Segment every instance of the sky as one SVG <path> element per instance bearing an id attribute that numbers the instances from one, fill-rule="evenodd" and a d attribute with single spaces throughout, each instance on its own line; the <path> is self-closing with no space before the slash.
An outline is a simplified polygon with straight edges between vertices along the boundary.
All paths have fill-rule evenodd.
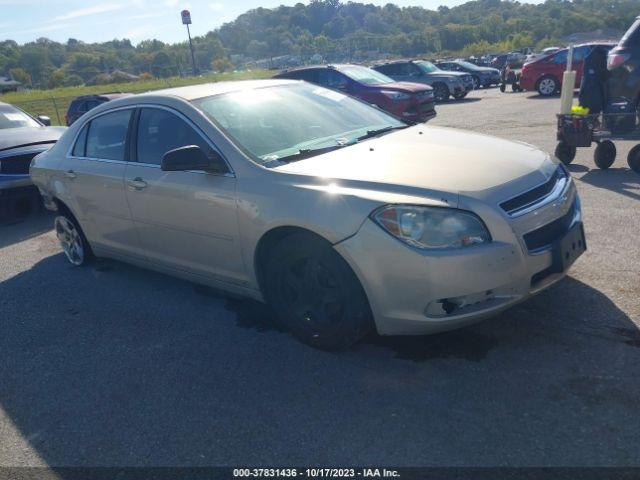
<path id="1" fill-rule="evenodd" d="M 154 38 L 170 43 L 186 41 L 186 31 L 180 20 L 180 10 L 190 9 L 193 24 L 191 28 L 192 36 L 204 34 L 250 9 L 259 7 L 272 8 L 282 4 L 291 5 L 303 0 L 98 0 L 0 0 L 0 40 L 11 39 L 21 44 L 43 36 L 62 43 L 71 37 L 88 43 L 127 38 L 136 44 L 145 39 Z M 435 10 L 440 5 L 453 6 L 461 4 L 468 0 L 358 0 L 379 5 L 394 3 L 401 6 L 416 5 Z M 536 3 L 542 0 L 531 0 Z"/>

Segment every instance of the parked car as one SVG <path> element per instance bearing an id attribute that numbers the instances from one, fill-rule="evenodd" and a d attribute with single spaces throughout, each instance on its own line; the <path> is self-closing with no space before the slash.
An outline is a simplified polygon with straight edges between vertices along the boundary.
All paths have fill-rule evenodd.
<path id="1" fill-rule="evenodd" d="M 493 315 L 556 283 L 584 249 L 580 205 L 572 178 L 554 158 L 528 145 L 442 127 L 410 126 L 396 117 L 345 94 L 301 81 L 259 80 L 198 85 L 142 94 L 101 105 L 70 127 L 53 149 L 35 157 L 30 172 L 48 207 L 57 212 L 54 227 L 68 261 L 80 267 L 96 255 L 116 258 L 267 302 L 273 307 L 277 323 L 308 344 L 329 349 L 346 347 L 374 328 L 381 334 L 422 334 L 457 328 Z"/>
<path id="2" fill-rule="evenodd" d="M 525 90 L 536 91 L 543 96 L 550 96 L 556 94 L 560 91 L 562 84 L 563 73 L 566 69 L 568 49 L 563 49 L 553 54 L 539 58 L 531 62 L 524 64 L 522 70 L 520 84 Z M 576 72 L 576 77 L 575 88 L 579 88 L 582 77 L 583 63 L 584 59 L 596 44 L 611 49 L 615 45 L 600 43 L 592 43 L 579 45 L 574 47 L 573 60 L 572 64 L 573 68 Z"/>
<path id="3" fill-rule="evenodd" d="M 542 50 L 539 52 L 540 53 L 527 55 L 527 56 L 524 63 L 526 63 L 534 61 L 540 58 L 542 58 L 558 52 L 561 49 L 558 47 L 548 47 Z"/>
<path id="4" fill-rule="evenodd" d="M 464 72 L 471 75 L 476 89 L 483 87 L 487 88 L 491 86 L 500 84 L 500 71 L 495 68 L 483 67 L 475 65 L 465 61 L 457 60 L 450 61 L 445 61 L 437 62 L 436 66 L 442 70 Z"/>
<path id="5" fill-rule="evenodd" d="M 398 60 L 375 65 L 372 68 L 390 77 L 396 81 L 406 81 L 425 84 L 433 87 L 435 99 L 439 101 L 447 100 L 452 96 L 457 99 L 464 98 L 473 88 L 473 78 L 468 74 L 461 72 L 454 72 L 441 70 L 432 63 L 424 60 Z"/>
<path id="6" fill-rule="evenodd" d="M 640 99 L 640 17 L 638 17 L 619 42 L 608 54 L 607 63 L 607 68 L 609 72 L 608 85 L 608 102 L 610 106 L 615 106 L 609 110 L 624 112 L 638 112 Z"/>
<path id="7" fill-rule="evenodd" d="M 33 157 L 51 147 L 64 131 L 65 127 L 51 127 L 50 117 L 40 116 L 36 119 L 20 109 L 12 105 L 0 102 L 0 219 L 4 221 L 25 215 L 34 210 L 40 203 L 38 191 L 33 185 L 29 176 L 29 165 Z"/>
<path id="8" fill-rule="evenodd" d="M 434 104 L 434 93 L 431 87 L 419 83 L 397 82 L 385 75 L 370 68 L 357 65 L 326 65 L 305 67 L 284 71 L 273 78 L 302 80 L 346 93 L 356 97 L 368 103 L 376 105 L 380 108 L 409 122 L 415 123 L 426 121 L 436 115 Z"/>
<path id="9" fill-rule="evenodd" d="M 132 95 L 131 93 L 111 92 L 113 93 L 94 94 L 90 95 L 80 96 L 72 100 L 65 115 L 65 120 L 68 127 L 85 113 L 103 103 L 120 98 Z"/>

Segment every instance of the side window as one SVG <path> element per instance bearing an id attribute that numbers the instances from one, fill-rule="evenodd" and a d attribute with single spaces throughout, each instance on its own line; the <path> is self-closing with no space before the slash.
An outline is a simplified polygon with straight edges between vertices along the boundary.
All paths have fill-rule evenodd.
<path id="1" fill-rule="evenodd" d="M 137 141 L 137 161 L 143 163 L 160 165 L 165 153 L 176 148 L 191 145 L 197 145 L 207 153 L 212 149 L 203 138 L 189 125 L 176 115 L 163 109 L 149 108 L 143 108 L 139 117 Z"/>
<path id="2" fill-rule="evenodd" d="M 400 74 L 399 73 L 399 71 L 398 64 L 390 64 L 386 65 L 383 65 L 377 68 L 377 70 L 386 75 L 392 76 Z"/>
<path id="3" fill-rule="evenodd" d="M 72 151 L 72 155 L 76 157 L 85 157 L 86 141 L 89 124 L 85 124 L 77 138 L 74 147 Z"/>
<path id="4" fill-rule="evenodd" d="M 407 74 L 413 76 L 421 76 L 422 72 L 416 64 L 409 62 L 406 65 L 407 70 Z"/>
<path id="5" fill-rule="evenodd" d="M 568 50 L 564 50 L 551 57 L 551 61 L 555 63 L 561 63 L 566 64 L 567 60 Z"/>
<path id="6" fill-rule="evenodd" d="M 89 100 L 84 103 L 83 111 L 88 111 L 96 107 L 102 103 L 96 100 Z"/>
<path id="7" fill-rule="evenodd" d="M 347 78 L 345 76 L 334 70 L 327 69 L 323 69 L 318 71 L 318 83 L 323 86 L 334 89 L 345 89 L 348 84 Z"/>
<path id="8" fill-rule="evenodd" d="M 86 157 L 95 158 L 113 160 L 125 160 L 125 148 L 127 132 L 132 110 L 128 109 L 114 112 L 99 116 L 90 122 L 89 128 L 86 141 Z"/>
<path id="9" fill-rule="evenodd" d="M 581 61 L 585 59 L 585 58 L 591 50 L 591 46 L 583 46 L 576 48 L 574 51 L 573 61 Z"/>

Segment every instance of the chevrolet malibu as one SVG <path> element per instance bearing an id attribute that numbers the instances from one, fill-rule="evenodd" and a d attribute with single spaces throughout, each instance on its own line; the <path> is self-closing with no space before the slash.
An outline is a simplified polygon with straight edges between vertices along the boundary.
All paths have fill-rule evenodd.
<path id="1" fill-rule="evenodd" d="M 452 129 L 406 124 L 380 110 L 341 93 L 297 80 L 263 80 L 182 87 L 119 99 L 97 107 L 75 122 L 52 149 L 35 157 L 30 172 L 49 209 L 56 211 L 55 230 L 67 259 L 79 267 L 97 256 L 111 257 L 270 303 L 280 325 L 308 344 L 325 349 L 345 348 L 373 329 L 382 335 L 431 333 L 455 328 L 492 316 L 557 282 L 586 247 L 577 192 L 569 174 L 556 160 L 530 146 Z"/>

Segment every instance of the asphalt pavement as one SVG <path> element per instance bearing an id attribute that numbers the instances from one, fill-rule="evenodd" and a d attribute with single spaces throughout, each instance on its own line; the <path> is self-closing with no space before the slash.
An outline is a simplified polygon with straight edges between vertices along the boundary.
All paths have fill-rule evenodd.
<path id="1" fill-rule="evenodd" d="M 267 465 L 520 466 L 640 466 L 640 176 L 628 170 L 625 157 L 630 145 L 620 144 L 619 158 L 608 172 L 595 169 L 591 149 L 581 149 L 571 169 L 582 199 L 589 250 L 575 263 L 569 276 L 553 288 L 489 321 L 458 331 L 427 337 L 370 337 L 346 353 L 327 353 L 309 348 L 270 326 L 268 309 L 259 303 L 226 297 L 210 289 L 114 261 L 100 260 L 93 267 L 75 268 L 67 264 L 50 229 L 51 217 L 43 213 L 18 224 L 0 226 L 0 466 L 263 466 Z M 530 93 L 503 93 L 495 89 L 473 92 L 467 99 L 439 105 L 435 123 L 530 143 L 552 152 L 555 145 L 555 114 L 560 102 Z"/>

